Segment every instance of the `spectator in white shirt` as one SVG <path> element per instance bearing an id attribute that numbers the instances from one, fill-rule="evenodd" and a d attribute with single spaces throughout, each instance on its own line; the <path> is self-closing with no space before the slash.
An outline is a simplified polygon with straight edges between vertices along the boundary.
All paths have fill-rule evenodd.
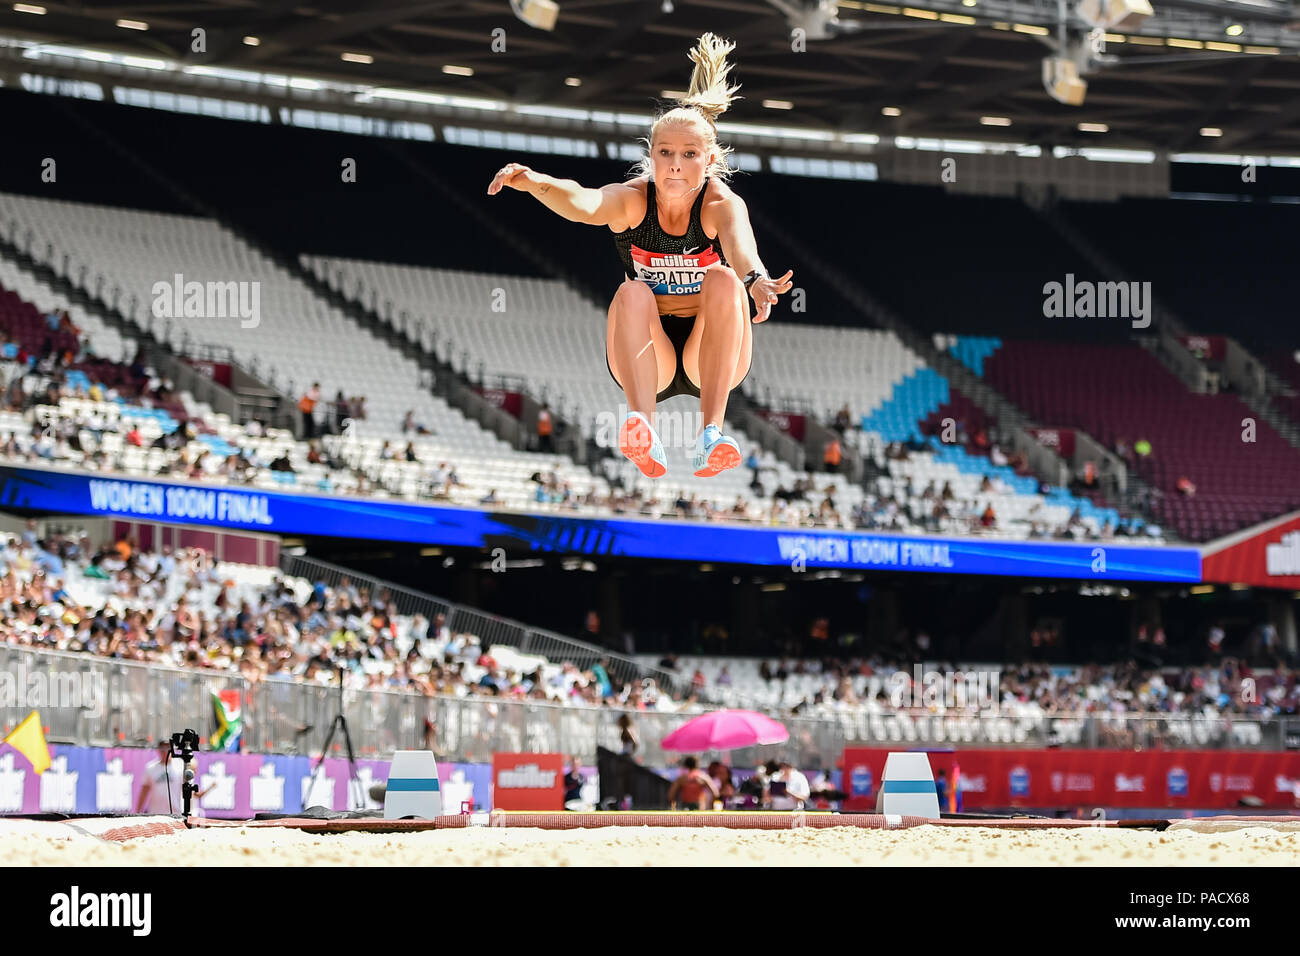
<path id="1" fill-rule="evenodd" d="M 806 776 L 787 761 L 783 761 L 779 765 L 776 773 L 772 775 L 769 785 L 772 810 L 800 810 L 804 808 L 810 796 L 810 786 Z"/>
<path id="2" fill-rule="evenodd" d="M 158 557 L 151 552 L 146 551 L 142 551 L 137 555 L 136 566 L 136 575 L 142 580 L 151 580 L 159 570 L 160 563 Z"/>

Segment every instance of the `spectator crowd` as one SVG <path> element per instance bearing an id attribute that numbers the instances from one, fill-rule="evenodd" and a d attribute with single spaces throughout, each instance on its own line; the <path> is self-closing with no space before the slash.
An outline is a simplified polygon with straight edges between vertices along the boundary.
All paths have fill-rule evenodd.
<path id="1" fill-rule="evenodd" d="M 776 663 L 730 658 L 709 681 L 697 667 L 689 674 L 670 656 L 658 671 L 681 675 L 664 686 L 652 676 L 617 681 L 607 659 L 582 667 L 485 644 L 476 634 L 451 628 L 445 615 L 401 614 L 390 593 L 342 578 L 333 585 L 286 577 L 271 569 L 221 564 L 200 548 L 142 550 L 126 537 L 99 547 L 80 531 L 41 534 L 34 520 L 20 533 L 0 537 L 0 642 L 119 659 L 238 673 L 249 682 L 282 681 L 335 682 L 340 674 L 348 687 L 404 690 L 420 694 L 528 699 L 582 707 L 612 707 L 666 713 L 701 711 L 711 689 L 737 685 L 746 677 L 772 686 L 798 682 L 800 694 L 781 696 L 780 711 L 791 716 L 828 716 L 848 712 L 884 713 L 916 710 L 910 693 L 899 699 L 891 676 L 910 666 L 876 656 L 845 660 L 809 658 Z M 1016 717 L 1124 714 L 1229 716 L 1297 713 L 1296 673 L 1284 664 L 1260 675 L 1238 659 L 1225 656 L 1212 665 L 1179 669 L 1139 667 L 1135 662 L 1068 668 L 1024 664 L 1001 670 L 996 700 L 1002 714 Z"/>
<path id="2" fill-rule="evenodd" d="M 12 417 L 0 431 L 0 456 L 10 461 L 40 464 L 67 464 L 91 471 L 245 485 L 274 481 L 301 490 L 362 495 L 392 495 L 462 504 L 502 505 L 504 494 L 485 479 L 471 488 L 457 473 L 456 464 L 416 447 L 432 431 L 408 412 L 398 428 L 371 455 L 353 445 L 348 423 L 365 420 L 364 396 L 336 397 L 323 417 L 318 387 L 304 394 L 298 411 L 313 422 L 304 441 L 255 419 L 240 426 L 223 426 L 197 415 L 170 381 L 154 373 L 138 358 L 119 368 L 116 385 L 89 379 L 81 369 L 89 356 L 49 353 L 39 359 L 16 355 L 0 364 L 3 410 L 21 416 L 21 425 Z M 985 478 L 975 495 L 960 496 L 948 483 L 917 483 L 875 475 L 868 482 L 865 494 L 844 495 L 844 479 L 832 473 L 798 474 L 787 485 L 765 489 L 756 453 L 745 464 L 752 470 L 751 495 L 730 502 L 663 485 L 662 491 L 593 482 L 581 490 L 549 468 L 535 472 L 529 504 L 579 513 L 748 523 L 778 527 L 1094 540 L 1130 535 L 1125 524 L 1097 526 L 1076 511 L 1063 522 L 1043 499 L 1020 520 L 1008 520 L 1000 511 L 1010 491 L 998 478 Z M 888 457 L 906 457 L 911 451 L 890 446 Z"/>

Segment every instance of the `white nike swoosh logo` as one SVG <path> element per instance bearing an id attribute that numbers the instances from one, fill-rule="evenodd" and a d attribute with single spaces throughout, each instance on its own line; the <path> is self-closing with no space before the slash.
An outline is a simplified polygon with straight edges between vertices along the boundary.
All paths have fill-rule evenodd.
<path id="1" fill-rule="evenodd" d="M 693 247 L 695 248 L 683 250 L 683 255 L 688 255 L 693 253 L 697 251 L 700 247 Z"/>

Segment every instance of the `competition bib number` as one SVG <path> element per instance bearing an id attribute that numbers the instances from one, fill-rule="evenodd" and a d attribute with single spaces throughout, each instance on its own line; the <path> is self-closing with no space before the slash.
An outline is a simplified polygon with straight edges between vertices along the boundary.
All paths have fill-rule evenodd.
<path id="1" fill-rule="evenodd" d="M 632 245 L 631 253 L 637 279 L 646 283 L 656 295 L 686 295 L 699 293 L 702 287 L 703 278 L 708 269 L 720 262 L 720 258 L 712 246 L 702 252 L 682 253 L 653 253 Z"/>

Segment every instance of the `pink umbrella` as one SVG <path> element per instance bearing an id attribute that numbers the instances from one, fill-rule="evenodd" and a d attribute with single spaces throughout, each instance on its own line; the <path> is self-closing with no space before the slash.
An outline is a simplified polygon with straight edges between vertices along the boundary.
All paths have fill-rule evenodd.
<path id="1" fill-rule="evenodd" d="M 662 740 L 661 749 L 682 752 L 700 752 L 712 750 L 729 750 L 757 745 L 781 743 L 789 739 L 789 733 L 782 724 L 756 712 L 744 710 L 718 710 L 692 719 Z"/>

